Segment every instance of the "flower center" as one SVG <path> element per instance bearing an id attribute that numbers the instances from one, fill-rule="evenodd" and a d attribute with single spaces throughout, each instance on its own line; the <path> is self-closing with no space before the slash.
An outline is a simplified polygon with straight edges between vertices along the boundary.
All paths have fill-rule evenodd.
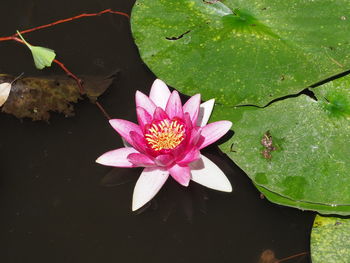
<path id="1" fill-rule="evenodd" d="M 148 144 L 153 150 L 157 151 L 173 149 L 177 147 L 185 138 L 185 126 L 178 120 L 171 120 L 165 119 L 161 121 L 153 122 L 147 130 L 145 134 L 145 138 Z"/>

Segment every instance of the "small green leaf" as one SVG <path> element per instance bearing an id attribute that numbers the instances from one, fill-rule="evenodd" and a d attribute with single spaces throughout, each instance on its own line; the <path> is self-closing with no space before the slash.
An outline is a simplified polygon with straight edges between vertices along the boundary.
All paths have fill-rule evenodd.
<path id="1" fill-rule="evenodd" d="M 328 217 L 316 216 L 313 227 L 311 235 L 311 255 L 313 263 L 325 263 L 323 262 L 331 263 L 350 262 L 350 219 L 344 219 L 332 217 Z"/>
<path id="2" fill-rule="evenodd" d="M 17 32 L 20 37 L 31 51 L 33 56 L 34 61 L 36 68 L 41 69 L 43 69 L 45 67 L 50 67 L 52 63 L 52 62 L 55 58 L 56 55 L 54 50 L 48 48 L 37 46 L 30 45 L 22 36 L 18 30 Z"/>

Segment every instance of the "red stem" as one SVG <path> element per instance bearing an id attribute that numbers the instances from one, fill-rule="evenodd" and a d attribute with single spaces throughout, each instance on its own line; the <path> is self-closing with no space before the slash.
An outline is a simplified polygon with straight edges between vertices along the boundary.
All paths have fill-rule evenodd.
<path id="1" fill-rule="evenodd" d="M 83 95 L 85 92 L 84 86 L 83 85 L 83 81 L 69 70 L 67 68 L 64 64 L 56 59 L 52 61 L 54 62 L 58 65 L 65 71 L 67 75 L 73 78 L 76 82 L 79 88 L 79 93 Z M 96 99 L 95 104 L 100 110 L 107 119 L 110 120 L 111 118 L 110 116 L 99 102 Z"/>
<path id="2" fill-rule="evenodd" d="M 309 253 L 307 252 L 304 252 L 291 256 L 278 260 L 277 263 L 280 263 L 294 258 L 306 255 Z"/>
<path id="3" fill-rule="evenodd" d="M 29 29 L 21 31 L 19 32 L 22 34 L 24 34 L 42 29 L 50 27 L 63 23 L 79 19 L 84 17 L 88 17 L 97 16 L 108 13 L 121 15 L 126 17 L 129 18 L 130 18 L 130 16 L 124 12 L 114 11 L 110 9 L 108 9 L 95 13 L 85 13 L 72 17 L 60 20 L 47 24 Z M 13 40 L 13 37 L 17 37 L 18 35 L 18 33 L 16 33 L 11 36 L 5 37 L 0 37 L 0 41 L 4 41 Z"/>
<path id="4" fill-rule="evenodd" d="M 108 120 L 112 119 L 111 118 L 110 116 L 98 101 L 95 102 L 96 105 Z"/>
<path id="5" fill-rule="evenodd" d="M 63 69 L 69 77 L 73 78 L 76 82 L 79 88 L 79 93 L 83 95 L 85 93 L 83 85 L 83 81 L 69 70 L 67 68 L 63 63 L 56 59 L 54 59 L 53 62 L 55 63 Z"/>

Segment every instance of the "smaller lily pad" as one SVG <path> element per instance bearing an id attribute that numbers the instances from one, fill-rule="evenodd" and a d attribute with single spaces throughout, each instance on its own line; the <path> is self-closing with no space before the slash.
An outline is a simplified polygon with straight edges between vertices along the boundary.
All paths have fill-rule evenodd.
<path id="1" fill-rule="evenodd" d="M 315 219 L 311 235 L 311 255 L 313 263 L 339 263 L 343 262 L 345 263 L 350 262 L 350 219 L 344 219 L 332 217 L 324 217 L 317 215 Z"/>

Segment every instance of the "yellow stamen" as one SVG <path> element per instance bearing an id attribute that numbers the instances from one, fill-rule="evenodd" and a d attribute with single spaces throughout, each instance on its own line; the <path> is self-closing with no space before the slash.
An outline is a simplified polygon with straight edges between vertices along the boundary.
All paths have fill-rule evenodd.
<path id="1" fill-rule="evenodd" d="M 184 125 L 180 123 L 176 120 L 171 120 L 165 119 L 157 123 L 153 123 L 145 134 L 145 138 L 151 148 L 156 151 L 173 149 L 177 147 L 184 139 L 185 135 L 185 130 Z"/>

